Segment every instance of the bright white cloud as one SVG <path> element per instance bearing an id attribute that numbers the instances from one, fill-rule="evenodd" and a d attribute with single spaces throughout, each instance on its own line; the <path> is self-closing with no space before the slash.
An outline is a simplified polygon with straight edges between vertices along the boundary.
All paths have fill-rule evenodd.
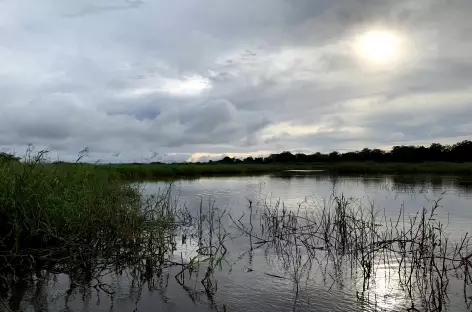
<path id="1" fill-rule="evenodd" d="M 188 76 L 181 79 L 167 79 L 163 84 L 158 90 L 172 95 L 181 96 L 179 95 L 186 96 L 199 95 L 204 91 L 211 88 L 211 83 L 209 79 L 196 75 L 194 76 Z"/>
<path id="2" fill-rule="evenodd" d="M 196 75 L 191 76 L 186 76 L 180 79 L 170 78 L 163 78 L 161 77 L 148 79 L 142 82 L 144 85 L 138 85 L 134 88 L 121 92 L 121 96 L 126 97 L 142 97 L 157 94 L 167 94 L 171 96 L 181 97 L 192 96 L 199 96 L 206 90 L 211 89 L 211 82 L 209 79 Z"/>

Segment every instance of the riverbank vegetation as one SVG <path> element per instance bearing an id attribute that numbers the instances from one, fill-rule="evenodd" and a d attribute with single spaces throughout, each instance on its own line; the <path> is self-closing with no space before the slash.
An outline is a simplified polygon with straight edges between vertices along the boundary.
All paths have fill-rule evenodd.
<path id="1" fill-rule="evenodd" d="M 413 163 L 436 162 L 453 162 L 457 163 L 472 162 L 472 141 L 465 140 L 452 145 L 442 145 L 438 143 L 432 143 L 429 147 L 421 146 L 393 146 L 390 151 L 386 151 L 378 149 L 373 149 L 365 148 L 360 151 L 353 151 L 342 153 L 335 151 L 328 154 L 317 153 L 311 154 L 305 154 L 301 153 L 293 154 L 287 151 L 279 154 L 272 154 L 267 157 L 248 157 L 244 159 L 240 159 L 225 157 L 216 163 L 236 163 L 259 164 L 286 163 L 340 163 L 365 162 L 388 163 Z"/>
<path id="2" fill-rule="evenodd" d="M 221 160 L 204 163 L 178 163 L 174 164 L 154 163 L 136 163 L 104 164 L 96 165 L 100 168 L 114 172 L 128 179 L 156 179 L 170 177 L 195 177 L 209 175 L 242 175 L 274 173 L 281 173 L 287 170 L 322 170 L 327 173 L 338 174 L 433 174 L 472 175 L 472 141 L 463 141 L 450 146 L 433 143 L 429 147 L 419 146 L 395 146 L 389 151 L 366 148 L 360 151 L 341 153 L 337 152 L 308 154 L 285 152 L 278 154 L 272 154 L 266 157 L 248 157 L 244 159 L 225 157 Z M 71 165 L 63 163 L 59 165 Z"/>
<path id="3" fill-rule="evenodd" d="M 11 161 L 3 163 L 0 168 L 0 225 L 1 237 L 0 246 L 12 253 L 20 253 L 25 249 L 36 247 L 40 248 L 59 247 L 66 243 L 89 242 L 91 231 L 101 231 L 102 236 L 124 235 L 126 233 L 132 233 L 141 226 L 142 219 L 139 213 L 140 198 L 136 190 L 127 184 L 121 182 L 111 174 L 86 167 L 77 167 L 57 168 L 43 163 L 44 153 L 29 158 L 23 163 Z"/>
<path id="4" fill-rule="evenodd" d="M 168 260 L 167 255 L 171 253 L 174 236 L 172 232 L 182 221 L 168 193 L 159 194 L 150 198 L 142 197 L 138 188 L 122 181 L 117 175 L 88 166 L 77 166 L 55 167 L 45 162 L 45 152 L 33 156 L 29 155 L 21 163 L 15 159 L 5 159 L 0 162 L 0 286 L 5 287 L 24 277 L 31 276 L 32 271 L 41 276 L 44 269 L 70 274 L 73 277 L 89 279 L 86 283 L 88 286 L 95 272 L 107 269 L 112 264 L 114 268 L 125 267 L 141 267 L 145 264 L 150 265 L 165 264 Z"/>
<path id="5" fill-rule="evenodd" d="M 99 169 L 95 166 L 84 164 L 51 165 L 44 151 L 34 155 L 29 152 L 23 159 L 8 156 L 0 157 L 0 312 L 4 307 L 9 311 L 21 311 L 20 302 L 26 288 L 38 281 L 47 282 L 48 278 L 56 274 L 66 274 L 70 280 L 70 288 L 65 299 L 77 292 L 89 292 L 91 288 L 112 296 L 115 291 L 101 280 L 102 276 L 113 273 L 119 276 L 126 273 L 139 289 L 162 278 L 162 272 L 170 267 L 184 268 L 178 276 L 179 283 L 184 283 L 183 276 L 189 276 L 188 272 L 198 272 L 200 262 L 196 257 L 189 260 L 174 257 L 178 237 L 182 232 L 182 245 L 186 236 L 198 238 L 197 254 L 205 257 L 205 271 L 200 281 L 210 295 L 213 289 L 212 274 L 216 266 L 220 264 L 225 253 L 223 242 L 225 236 L 224 231 L 218 228 L 219 213 L 211 205 L 207 210 L 202 206 L 192 213 L 176 199 L 172 197 L 170 187 L 151 195 L 144 195 L 136 184 L 126 182 L 115 172 Z"/>
<path id="6" fill-rule="evenodd" d="M 449 163 L 445 162 L 417 163 L 387 163 L 365 162 L 341 163 L 283 163 L 261 164 L 230 164 L 210 163 L 192 164 L 194 163 L 172 164 L 121 164 L 93 165 L 103 170 L 116 173 L 127 179 L 151 179 L 174 178 L 189 178 L 203 176 L 247 175 L 270 174 L 283 174 L 287 175 L 292 174 L 291 170 L 299 171 L 301 170 L 308 174 L 410 174 L 440 174 L 466 176 L 472 176 L 472 163 Z"/>
<path id="7" fill-rule="evenodd" d="M 335 152 L 327 154 L 316 153 L 310 155 L 298 153 L 283 152 L 279 154 L 272 154 L 267 157 L 248 157 L 244 159 L 225 157 L 221 160 L 202 163 L 161 163 L 157 162 L 149 163 L 118 163 L 114 164 L 100 163 L 93 164 L 84 162 L 86 158 L 81 155 L 78 160 L 83 161 L 71 163 L 59 161 L 47 163 L 55 170 L 63 171 L 98 170 L 107 175 L 116 175 L 127 180 L 190 178 L 202 176 L 253 175 L 274 173 L 279 174 L 289 174 L 288 170 L 322 171 L 329 174 L 442 174 L 450 175 L 472 176 L 472 141 L 463 141 L 450 146 L 433 143 L 429 147 L 417 146 L 395 146 L 389 151 L 365 149 L 361 151 L 341 153 Z M 6 153 L 0 153 L 0 162 L 22 162 L 19 157 Z"/>

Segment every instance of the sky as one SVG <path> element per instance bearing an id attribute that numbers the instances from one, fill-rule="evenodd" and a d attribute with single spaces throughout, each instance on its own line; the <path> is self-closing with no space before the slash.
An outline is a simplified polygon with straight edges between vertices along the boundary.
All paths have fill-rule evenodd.
<path id="1" fill-rule="evenodd" d="M 88 148 L 87 160 L 104 162 L 205 161 L 226 155 L 238 157 L 259 156 L 285 151 L 306 153 L 357 150 L 365 147 L 388 149 L 393 145 L 442 143 L 449 144 L 472 137 L 472 0 L 161 0 L 0 0 L 0 150 L 22 154 L 30 143 L 36 150 L 47 149 L 51 158 L 69 161 L 76 159 L 79 151 Z"/>

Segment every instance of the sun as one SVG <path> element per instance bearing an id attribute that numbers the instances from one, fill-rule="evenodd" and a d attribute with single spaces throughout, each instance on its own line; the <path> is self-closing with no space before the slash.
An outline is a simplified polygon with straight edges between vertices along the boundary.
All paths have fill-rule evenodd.
<path id="1" fill-rule="evenodd" d="M 397 61 L 401 55 L 401 37 L 394 32 L 386 30 L 371 30 L 358 35 L 355 42 L 355 49 L 357 54 L 362 58 L 369 62 L 380 65 L 385 64 L 390 64 Z"/>

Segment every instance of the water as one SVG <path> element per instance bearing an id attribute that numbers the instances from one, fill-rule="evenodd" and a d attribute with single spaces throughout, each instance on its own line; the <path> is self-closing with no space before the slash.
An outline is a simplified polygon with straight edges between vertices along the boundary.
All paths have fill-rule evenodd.
<path id="1" fill-rule="evenodd" d="M 387 273 L 399 264 L 378 264 L 375 277 L 366 295 L 370 298 L 359 300 L 359 294 L 363 285 L 344 268 L 333 270 L 333 264 L 329 262 L 314 265 L 309 269 L 285 263 L 276 251 L 264 248 L 254 248 L 251 241 L 236 228 L 234 222 L 240 222 L 241 226 L 247 226 L 252 215 L 255 221 L 263 203 L 275 204 L 280 199 L 288 209 L 297 210 L 299 206 L 319 207 L 334 194 L 356 198 L 365 204 L 371 205 L 384 216 L 395 218 L 401 209 L 408 215 L 412 215 L 424 207 L 429 208 L 441 197 L 437 218 L 446 225 L 451 240 L 458 240 L 472 227 L 472 183 L 453 177 L 398 177 L 392 176 L 332 177 L 319 173 L 293 172 L 289 175 L 279 176 L 235 177 L 219 177 L 177 181 L 173 183 L 172 194 L 188 207 L 190 211 L 196 212 L 202 200 L 204 209 L 210 205 L 225 213 L 222 223 L 231 236 L 224 242 L 229 251 L 221 268 L 215 272 L 214 279 L 217 283 L 217 292 L 209 297 L 199 282 L 201 277 L 189 279 L 182 287 L 174 277 L 180 271 L 179 267 L 168 269 L 151 284 L 137 286 L 129 276 L 108 274 L 101 278 L 101 282 L 114 290 L 114 295 L 108 295 L 96 287 L 70 291 L 68 275 L 58 274 L 45 281 L 31 282 L 12 291 L 12 297 L 6 302 L 0 302 L 0 311 L 224 311 L 405 311 L 413 304 L 401 288 L 397 277 Z M 471 311 L 465 302 L 462 281 L 450 279 L 447 309 L 451 311 Z M 178 245 L 176 255 L 190 259 L 195 250 L 195 241 L 189 240 L 185 245 Z M 143 184 L 145 194 L 152 194 L 169 186 L 167 182 L 147 182 Z M 414 299 L 415 309 L 424 310 L 419 299 Z M 294 283 L 294 277 L 301 275 L 303 283 Z M 299 263 L 305 263 L 306 257 L 302 253 Z M 255 229 L 260 231 L 260 224 L 250 224 Z"/>

